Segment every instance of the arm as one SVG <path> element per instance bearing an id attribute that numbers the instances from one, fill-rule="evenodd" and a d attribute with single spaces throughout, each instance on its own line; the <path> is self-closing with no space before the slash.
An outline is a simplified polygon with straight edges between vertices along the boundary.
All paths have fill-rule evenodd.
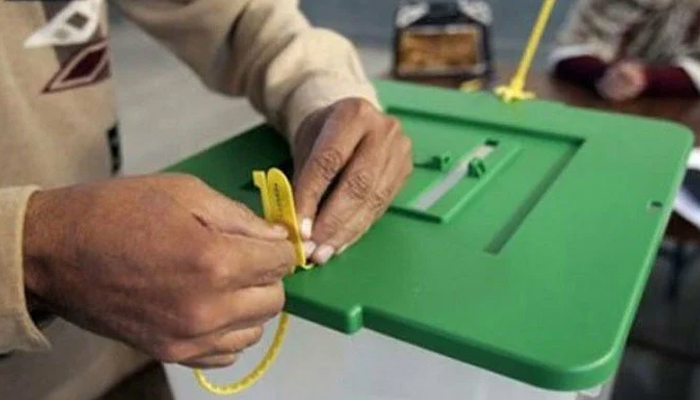
<path id="1" fill-rule="evenodd" d="M 25 292 L 43 308 L 87 330 L 122 341 L 162 361 L 180 363 L 193 367 L 225 366 L 235 361 L 237 353 L 257 342 L 262 334 L 262 324 L 282 310 L 284 295 L 281 280 L 294 263 L 294 252 L 284 228 L 275 227 L 260 219 L 244 206 L 219 194 L 200 181 L 187 176 L 170 174 L 108 180 L 48 190 L 25 187 L 0 189 L 0 354 L 48 349 L 48 343 L 31 320 L 25 301 Z"/>
<path id="2" fill-rule="evenodd" d="M 674 96 L 679 97 L 693 97 L 699 94 L 697 87 L 690 75 L 683 67 L 673 65 L 645 66 L 637 63 L 640 77 L 640 89 L 639 96 L 658 97 Z M 601 80 L 610 72 L 615 75 L 617 70 L 623 63 L 609 65 L 600 59 L 592 56 L 580 56 L 560 61 L 555 67 L 554 74 L 557 78 L 577 83 L 589 89 L 599 92 L 601 88 L 599 87 Z"/>
<path id="3" fill-rule="evenodd" d="M 49 346 L 47 341 L 33 322 L 26 305 L 23 268 L 23 251 L 22 244 L 25 210 L 29 199 L 36 189 L 32 187 L 19 187 L 15 188 L 0 188 L 0 355 L 16 351 L 36 351 L 47 350 Z"/>
<path id="4" fill-rule="evenodd" d="M 311 27 L 298 9 L 298 0 L 117 0 L 116 4 L 131 18 L 170 49 L 197 72 L 208 86 L 222 93 L 246 96 L 257 110 L 290 139 L 307 116 L 344 98 L 357 97 L 365 99 L 377 106 L 375 92 L 365 76 L 353 46 L 344 38 L 330 31 Z"/>
<path id="5" fill-rule="evenodd" d="M 553 74 L 561 79 L 576 83 L 593 90 L 600 91 L 600 82 L 608 75 L 618 75 L 622 62 L 618 63 L 620 57 L 624 55 L 620 51 L 636 25 L 642 22 L 644 18 L 666 5 L 665 1 L 651 3 L 647 0 L 629 0 L 625 1 L 605 0 L 584 0 L 578 3 L 558 38 L 557 45 L 550 58 Z M 676 66 L 644 66 L 638 63 L 640 87 L 637 95 L 656 96 L 697 96 L 696 82 L 700 82 L 700 70 L 691 57 L 686 57 Z M 692 72 L 697 72 L 697 81 L 693 77 Z"/>
<path id="6" fill-rule="evenodd" d="M 583 57 L 597 58 L 601 63 L 608 64 L 613 63 L 624 46 L 630 32 L 650 14 L 666 6 L 669 0 L 580 0 L 569 15 L 564 27 L 558 35 L 556 45 L 550 56 L 550 65 L 553 70 L 563 61 Z M 588 76 L 583 76 L 584 83 L 590 80 Z M 599 65 L 596 73 L 601 73 Z"/>
<path id="7" fill-rule="evenodd" d="M 412 164 L 411 144 L 397 120 L 381 113 L 373 87 L 363 73 L 357 54 L 349 41 L 330 31 L 311 27 L 298 9 L 298 0 L 116 0 L 131 18 L 164 43 L 195 70 L 209 86 L 224 93 L 247 96 L 255 107 L 279 130 L 287 134 L 295 164 L 295 199 L 304 237 L 313 261 L 321 265 L 357 241 L 386 210 L 411 172 Z"/>
<path id="8" fill-rule="evenodd" d="M 648 66 L 644 67 L 645 87 L 641 95 L 655 97 L 675 96 L 680 97 L 694 97 L 699 95 L 698 88 L 688 72 L 683 67 L 674 65 L 662 65 L 658 66 Z M 609 65 L 598 58 L 591 56 L 581 56 L 563 60 L 556 65 L 554 75 L 561 79 L 576 82 L 585 87 L 592 90 L 597 90 L 597 84 L 609 69 Z"/>

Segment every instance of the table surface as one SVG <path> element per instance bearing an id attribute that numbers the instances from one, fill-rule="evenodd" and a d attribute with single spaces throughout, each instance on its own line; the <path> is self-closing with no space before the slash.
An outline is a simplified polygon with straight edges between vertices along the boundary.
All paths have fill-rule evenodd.
<path id="1" fill-rule="evenodd" d="M 700 144 L 700 100 L 687 98 L 645 98 L 627 102 L 613 103 L 604 100 L 589 90 L 551 77 L 543 71 L 535 71 L 530 73 L 527 82 L 527 90 L 535 92 L 540 99 L 562 102 L 574 106 L 604 110 L 647 117 L 664 119 L 680 123 L 692 129 L 695 135 L 695 145 Z M 669 222 L 666 233 L 666 237 L 683 242 L 700 242 L 700 230 L 674 212 Z M 422 78 L 420 79 L 411 79 L 412 82 L 450 88 L 458 88 L 463 80 L 448 78 Z M 491 85 L 506 84 L 512 75 L 514 68 L 507 66 L 498 69 Z"/>

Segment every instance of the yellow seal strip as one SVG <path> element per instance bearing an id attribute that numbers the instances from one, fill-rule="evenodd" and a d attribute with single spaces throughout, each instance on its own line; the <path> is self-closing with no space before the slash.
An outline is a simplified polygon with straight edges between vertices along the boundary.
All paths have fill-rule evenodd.
<path id="1" fill-rule="evenodd" d="M 535 98 L 535 93 L 525 91 L 525 82 L 533 60 L 540 43 L 543 33 L 546 27 L 556 2 L 556 0 L 544 0 L 537 18 L 536 23 L 528 40 L 527 45 L 518 68 L 509 85 L 496 87 L 495 93 L 504 101 L 508 103 L 518 100 L 525 100 Z"/>
<path id="2" fill-rule="evenodd" d="M 289 233 L 289 238 L 295 246 L 296 265 L 307 269 L 303 243 L 298 227 L 292 188 L 286 176 L 278 169 L 273 168 L 266 173 L 258 170 L 253 172 L 253 183 L 260 191 L 264 217 L 270 222 L 281 225 L 286 227 Z M 210 382 L 201 370 L 195 370 L 194 375 L 200 386 L 209 392 L 218 395 L 231 395 L 244 391 L 256 383 L 269 369 L 275 360 L 281 348 L 289 323 L 289 318 L 286 313 L 282 313 L 272 343 L 262 359 L 250 373 L 238 381 L 230 384 L 222 385 L 216 385 Z"/>
<path id="3" fill-rule="evenodd" d="M 278 169 L 274 168 L 268 171 L 267 175 L 261 171 L 253 171 L 253 181 L 256 187 L 260 190 L 263 206 L 263 210 L 265 219 L 272 223 L 282 225 L 288 229 L 290 241 L 293 243 L 295 249 L 297 266 L 306 266 L 306 259 L 303 241 L 300 234 L 297 219 L 292 187 L 284 173 Z"/>

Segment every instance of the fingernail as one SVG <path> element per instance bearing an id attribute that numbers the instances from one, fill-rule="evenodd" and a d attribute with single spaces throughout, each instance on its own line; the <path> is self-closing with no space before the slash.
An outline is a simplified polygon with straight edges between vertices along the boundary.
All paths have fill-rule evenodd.
<path id="1" fill-rule="evenodd" d="M 273 227 L 273 231 L 277 234 L 286 238 L 288 235 L 289 234 L 287 229 L 283 226 L 279 225 L 274 225 Z"/>
<path id="2" fill-rule="evenodd" d="M 305 241 L 304 244 L 305 253 L 307 257 L 307 258 L 311 256 L 316 248 L 317 246 L 314 242 L 310 241 Z"/>
<path id="3" fill-rule="evenodd" d="M 334 249 L 330 246 L 324 244 L 319 247 L 315 252 L 313 256 L 313 260 L 318 264 L 324 264 L 330 260 L 334 253 Z"/>
<path id="4" fill-rule="evenodd" d="M 303 239 L 307 240 L 311 238 L 312 232 L 312 224 L 313 226 L 312 220 L 308 218 L 304 218 L 301 223 L 300 229 L 300 233 Z"/>

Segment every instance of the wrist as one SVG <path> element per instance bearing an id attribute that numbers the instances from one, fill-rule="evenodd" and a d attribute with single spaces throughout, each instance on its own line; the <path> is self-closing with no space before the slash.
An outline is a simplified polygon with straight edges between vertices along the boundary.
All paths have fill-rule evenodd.
<path id="1" fill-rule="evenodd" d="M 46 289 L 47 283 L 45 271 L 49 253 L 48 238 L 52 232 L 45 226 L 48 221 L 48 203 L 50 195 L 48 191 L 37 191 L 31 195 L 27 204 L 24 223 L 22 247 L 23 265 L 24 285 L 29 312 L 42 309 L 41 300 Z"/>
<path id="2" fill-rule="evenodd" d="M 292 136 L 293 139 L 291 145 L 293 149 L 296 149 L 304 146 L 309 139 L 309 135 L 313 133 L 317 133 L 322 129 L 323 125 L 332 109 L 332 106 L 325 106 L 327 107 L 322 107 L 313 111 L 306 116 L 299 127 Z"/>

